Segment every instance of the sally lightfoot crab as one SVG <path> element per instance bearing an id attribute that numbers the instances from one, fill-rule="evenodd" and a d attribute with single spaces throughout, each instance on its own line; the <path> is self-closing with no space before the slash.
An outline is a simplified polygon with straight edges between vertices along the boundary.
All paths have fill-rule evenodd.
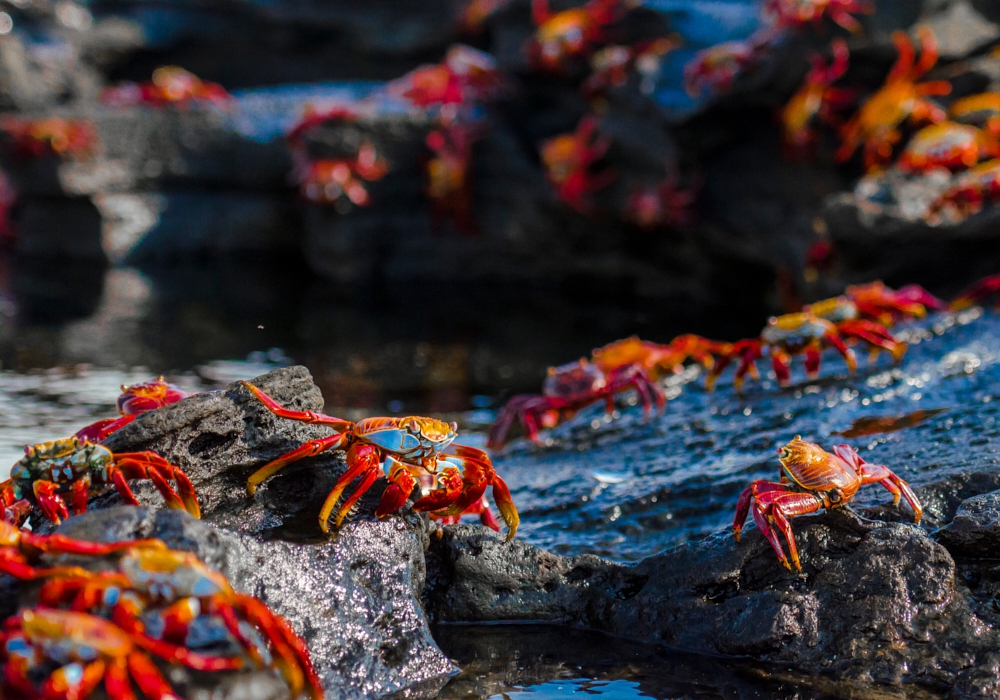
<path id="1" fill-rule="evenodd" d="M 68 496 L 75 514 L 86 512 L 89 495 L 93 489 L 113 484 L 123 499 L 131 505 L 140 505 L 128 484 L 128 480 L 141 479 L 151 480 L 170 508 L 185 510 L 196 518 L 200 516 L 200 509 L 194 488 L 186 474 L 179 468 L 153 452 L 133 452 L 114 454 L 107 447 L 72 437 L 25 447 L 25 456 L 11 469 L 11 478 L 0 484 L 0 506 L 23 499 L 32 499 L 48 519 L 57 524 L 70 515 L 64 496 Z M 176 492 L 168 482 L 172 480 L 177 486 Z"/>
<path id="2" fill-rule="evenodd" d="M 188 396 L 186 392 L 178 387 L 165 381 L 165 377 L 161 376 L 154 380 L 129 386 L 121 385 L 122 393 L 118 398 L 116 403 L 120 417 L 100 420 L 87 426 L 76 433 L 74 437 L 96 443 L 100 442 L 116 431 L 133 421 L 139 415 L 147 411 L 157 409 L 176 402 Z"/>
<path id="3" fill-rule="evenodd" d="M 487 454 L 481 450 L 453 443 L 458 426 L 428 417 L 369 417 L 356 423 L 310 411 L 288 410 L 252 384 L 242 382 L 274 415 L 292 420 L 331 427 L 336 432 L 327 437 L 309 441 L 257 470 L 248 480 L 247 489 L 251 496 L 259 484 L 288 464 L 330 450 L 346 450 L 348 469 L 339 479 L 325 501 L 319 516 L 320 528 L 327 533 L 329 529 L 329 520 L 347 486 L 360 477 L 359 485 L 337 510 L 334 523 L 338 528 L 351 509 L 378 478 L 383 477 L 389 482 L 375 514 L 380 518 L 399 510 L 417 485 L 420 476 L 430 474 L 436 476 L 439 486 L 416 501 L 412 508 L 442 516 L 459 515 L 479 501 L 488 487 L 492 487 L 493 498 L 507 527 L 507 542 L 515 536 L 519 522 L 519 517 L 506 483 L 497 475 Z"/>
<path id="4" fill-rule="evenodd" d="M 867 463 L 848 445 L 837 445 L 832 454 L 798 436 L 778 450 L 781 472 L 781 482 L 755 481 L 739 496 L 733 527 L 735 539 L 739 543 L 742 527 L 751 510 L 758 528 L 770 544 L 781 563 L 788 569 L 802 571 L 790 518 L 824 509 L 841 507 L 851 501 L 861 486 L 878 482 L 893 494 L 895 506 L 903 497 L 913 510 L 916 523 L 922 518 L 922 506 L 909 485 L 885 466 Z M 788 545 L 787 558 L 778 535 L 780 530 Z"/>

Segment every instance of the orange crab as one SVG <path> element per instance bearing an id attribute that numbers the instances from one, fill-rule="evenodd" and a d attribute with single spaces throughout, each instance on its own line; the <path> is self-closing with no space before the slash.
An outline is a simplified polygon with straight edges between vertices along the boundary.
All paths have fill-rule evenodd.
<path id="1" fill-rule="evenodd" d="M 816 135 L 813 126 L 817 118 L 828 124 L 834 124 L 833 110 L 845 107 L 855 98 L 852 91 L 832 87 L 832 83 L 841 78 L 848 68 L 849 55 L 846 42 L 842 39 L 835 39 L 831 45 L 833 59 L 827 66 L 820 55 L 811 56 L 812 67 L 801 87 L 781 110 L 780 119 L 782 123 L 785 146 L 790 152 L 805 151 L 815 143 Z"/>
<path id="2" fill-rule="evenodd" d="M 622 19 L 628 8 L 634 5 L 633 0 L 591 0 L 582 6 L 556 13 L 551 12 L 548 0 L 532 0 L 532 17 L 537 29 L 527 45 L 527 53 L 533 65 L 540 69 L 557 74 L 565 73 L 574 59 L 586 59 L 600 44 L 607 43 L 606 27 Z"/>
<path id="3" fill-rule="evenodd" d="M 22 499 L 32 498 L 46 517 L 57 524 L 70 515 L 63 495 L 69 495 L 74 513 L 86 512 L 90 490 L 113 484 L 123 499 L 131 505 L 139 505 L 127 482 L 131 479 L 150 479 L 161 494 L 168 507 L 185 510 L 196 518 L 200 516 L 200 509 L 194 488 L 186 474 L 179 468 L 153 452 L 113 453 L 104 446 L 72 437 L 25 447 L 25 456 L 11 468 L 11 478 L 0 483 L 0 510 Z M 177 486 L 177 492 L 168 484 L 171 479 Z"/>
<path id="4" fill-rule="evenodd" d="M 583 93 L 590 96 L 603 92 L 612 87 L 620 87 L 626 84 L 633 69 L 643 78 L 639 90 L 645 94 L 652 92 L 654 86 L 653 82 L 662 57 L 679 46 L 681 42 L 678 37 L 672 36 L 625 46 L 614 44 L 602 48 L 594 52 L 590 59 L 591 73 L 581 86 Z"/>
<path id="5" fill-rule="evenodd" d="M 972 126 L 947 121 L 922 128 L 912 137 L 900 157 L 897 166 L 904 171 L 922 171 L 936 167 L 957 170 L 965 169 L 975 165 L 982 159 L 1000 157 L 1000 141 L 990 133 Z"/>
<path id="6" fill-rule="evenodd" d="M 542 395 L 526 394 L 513 396 L 505 405 L 490 429 L 487 446 L 492 449 L 500 449 L 505 443 L 516 420 L 520 422 L 529 440 L 537 444 L 539 427 L 551 428 L 572 417 L 581 409 L 603 400 L 608 414 L 615 410 L 614 395 L 634 388 L 639 393 L 644 410 L 648 415 L 654 403 L 661 411 L 667 401 L 661 388 L 651 380 L 643 367 L 634 363 L 615 367 L 606 373 L 597 364 L 582 359 L 577 362 L 549 368 L 543 387 Z"/>
<path id="7" fill-rule="evenodd" d="M 845 444 L 836 446 L 832 455 L 813 443 L 807 442 L 797 437 L 778 450 L 781 472 L 781 482 L 755 481 L 739 496 L 733 527 L 734 538 L 739 542 L 742 527 L 751 510 L 758 528 L 770 544 L 780 562 L 788 569 L 802 570 L 791 524 L 790 518 L 824 509 L 839 508 L 851 501 L 860 487 L 867 484 L 879 483 L 893 495 L 896 506 L 903 497 L 913 510 L 916 523 L 923 517 L 921 504 L 908 484 L 885 466 L 867 463 L 855 450 Z M 788 546 L 787 558 L 777 532 L 782 533 Z"/>
<path id="8" fill-rule="evenodd" d="M 4 117 L 0 124 L 0 130 L 4 131 L 11 138 L 13 154 L 20 158 L 38 157 L 49 155 L 83 157 L 91 155 L 95 146 L 96 139 L 93 128 L 88 122 L 54 117 L 41 120 L 24 120 L 13 117 Z"/>
<path id="9" fill-rule="evenodd" d="M 838 24 L 852 33 L 860 31 L 861 26 L 851 13 L 873 14 L 875 10 L 874 3 L 855 0 L 767 0 L 764 12 L 774 18 L 776 25 L 780 27 L 800 27 L 809 23 L 819 24 L 825 15 Z"/>
<path id="10" fill-rule="evenodd" d="M 508 529 L 506 540 L 511 540 L 516 534 L 519 518 L 506 483 L 497 474 L 487 454 L 481 450 L 453 443 L 458 426 L 430 418 L 415 416 L 400 418 L 370 417 L 356 423 L 310 411 L 287 410 L 252 384 L 242 382 L 269 410 L 279 417 L 301 422 L 327 426 L 336 430 L 331 436 L 310 441 L 267 464 L 252 474 L 247 483 L 248 493 L 252 496 L 259 484 L 289 463 L 330 450 L 346 450 L 348 468 L 328 496 L 319 514 L 319 523 L 322 530 L 328 532 L 328 521 L 346 487 L 360 476 L 362 481 L 336 512 L 335 523 L 337 528 L 356 503 L 378 478 L 384 476 L 388 483 L 375 514 L 380 518 L 400 510 L 417 485 L 419 476 L 429 474 L 435 477 L 440 487 L 423 496 L 412 505 L 415 510 L 445 516 L 458 515 L 480 500 L 487 488 L 492 487 L 493 498 Z"/>
<path id="11" fill-rule="evenodd" d="M 548 179 L 556 189 L 558 197 L 573 209 L 581 213 L 587 213 L 593 208 L 589 199 L 590 194 L 610 184 L 614 176 L 608 171 L 598 174 L 591 173 L 591 166 L 603 157 L 611 142 L 596 134 L 598 119 L 591 114 L 582 118 L 574 132 L 557 136 L 541 143 L 540 154 Z"/>
<path id="12" fill-rule="evenodd" d="M 360 147 L 355 158 L 321 159 L 307 162 L 299 168 L 298 180 L 301 194 L 307 201 L 323 204 L 338 204 L 346 200 L 359 207 L 369 206 L 371 199 L 363 181 L 374 182 L 383 178 L 389 171 L 388 163 L 377 154 L 374 145 L 366 140 Z"/>
<path id="13" fill-rule="evenodd" d="M 890 161 L 894 147 L 902 138 L 900 130 L 904 123 L 917 124 L 929 122 L 938 123 L 947 119 L 946 111 L 925 97 L 950 94 L 951 86 L 947 81 L 915 82 L 936 64 L 938 56 L 936 39 L 929 29 L 921 28 L 919 32 L 922 50 L 919 62 L 915 62 L 914 45 L 905 33 L 898 31 L 892 34 L 899 56 L 881 88 L 864 102 L 859 110 L 842 129 L 843 144 L 834 157 L 841 162 L 848 160 L 860 145 L 864 144 L 864 165 L 871 172 Z"/>
<path id="14" fill-rule="evenodd" d="M 756 361 L 762 357 L 765 349 L 770 354 L 772 365 L 780 385 L 786 385 L 790 379 L 790 360 L 793 355 L 805 354 L 805 366 L 809 378 L 818 375 L 823 347 L 833 347 L 844 359 L 851 373 L 857 368 L 854 354 L 845 343 L 845 339 L 866 342 L 874 348 L 888 351 L 896 361 L 906 352 L 906 344 L 898 341 L 880 324 L 855 318 L 856 310 L 852 304 L 845 305 L 836 300 L 830 300 L 836 303 L 804 311 L 771 318 L 758 338 L 741 340 L 733 344 L 731 352 L 720 357 L 706 380 L 709 389 L 713 388 L 719 375 L 737 356 L 741 361 L 734 379 L 735 386 L 739 391 L 746 375 L 757 377 Z M 830 315 L 832 320 L 817 315 L 816 310 Z"/>
<path id="15" fill-rule="evenodd" d="M 189 395 L 177 386 L 166 382 L 162 375 L 155 380 L 129 386 L 121 385 L 122 393 L 117 400 L 117 407 L 120 417 L 99 420 L 81 429 L 73 435 L 78 439 L 95 443 L 100 442 L 116 431 L 135 420 L 137 416 L 147 411 L 157 409 L 184 399 Z"/>
<path id="16" fill-rule="evenodd" d="M 949 115 L 954 121 L 983 128 L 995 136 L 1000 137 L 1000 92 L 988 92 L 969 96 L 957 99 L 949 105 L 948 111 Z"/>
<path id="17" fill-rule="evenodd" d="M 625 366 L 636 365 L 642 367 L 653 381 L 681 371 L 688 360 L 692 359 L 709 371 L 714 367 L 716 356 L 727 354 L 732 350 L 731 344 L 712 340 L 693 334 L 686 334 L 674 338 L 669 344 L 663 345 L 642 340 L 636 335 L 596 349 L 592 352 L 592 362 L 606 374 Z"/>
<path id="18" fill-rule="evenodd" d="M 439 220 L 450 216 L 459 231 L 468 235 L 474 235 L 478 230 L 473 210 L 471 179 L 472 146 L 475 140 L 481 136 L 482 130 L 476 127 L 457 123 L 437 128 L 426 136 L 426 143 L 432 154 L 425 167 L 425 193 L 430 201 L 434 217 Z"/>

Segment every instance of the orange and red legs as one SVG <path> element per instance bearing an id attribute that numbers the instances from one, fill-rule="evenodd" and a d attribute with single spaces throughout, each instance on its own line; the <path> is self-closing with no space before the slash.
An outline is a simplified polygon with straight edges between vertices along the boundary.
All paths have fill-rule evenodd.
<path id="1" fill-rule="evenodd" d="M 864 461 L 856 451 L 846 445 L 839 445 L 834 447 L 833 452 L 839 457 L 850 464 L 862 477 L 862 485 L 872 483 L 879 483 L 894 496 L 893 504 L 898 505 L 901 497 L 907 501 L 914 513 L 916 523 L 921 520 L 923 509 L 916 495 L 908 484 L 883 465 L 871 464 Z"/>
<path id="2" fill-rule="evenodd" d="M 134 421 L 138 414 L 136 415 L 127 415 L 116 418 L 103 419 L 95 422 L 83 428 L 75 433 L 74 437 L 94 443 L 101 442 L 113 433 Z"/>
<path id="3" fill-rule="evenodd" d="M 824 507 L 823 502 L 814 494 L 791 490 L 785 484 L 763 481 L 756 481 L 743 491 L 738 501 L 736 514 L 733 525 L 734 538 L 739 542 L 741 530 L 747 516 L 751 511 L 758 528 L 769 543 L 782 564 L 790 570 L 792 565 L 801 573 L 801 567 L 794 535 L 789 518 L 817 511 Z M 785 553 L 778 535 L 779 529 L 787 542 L 791 564 Z"/>
<path id="4" fill-rule="evenodd" d="M 951 310 L 958 311 L 968 308 L 1000 292 L 1000 275 L 986 277 L 975 284 L 968 289 L 951 302 L 950 306 Z"/>
<path id="5" fill-rule="evenodd" d="M 108 475 L 122 498 L 132 505 L 140 505 L 126 482 L 130 479 L 150 479 L 164 499 L 166 505 L 173 509 L 185 510 L 195 518 L 200 518 L 200 508 L 193 485 L 185 473 L 179 468 L 153 452 L 115 453 L 113 465 L 108 469 Z M 172 479 L 178 487 L 176 491 L 168 484 Z M 83 512 L 86 508 L 84 500 L 83 507 L 75 512 Z"/>
<path id="6" fill-rule="evenodd" d="M 872 353 L 874 357 L 880 350 L 884 350 L 890 354 L 894 361 L 900 361 L 907 349 L 907 344 L 896 340 L 886 329 L 883 325 L 867 320 L 856 319 L 840 322 L 837 326 L 838 331 L 843 337 L 861 340 L 872 346 Z"/>

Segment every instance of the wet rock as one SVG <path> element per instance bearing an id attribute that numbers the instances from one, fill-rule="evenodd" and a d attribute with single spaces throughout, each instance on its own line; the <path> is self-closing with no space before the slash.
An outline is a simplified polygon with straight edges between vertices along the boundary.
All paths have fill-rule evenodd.
<path id="1" fill-rule="evenodd" d="M 99 212 L 89 199 L 81 197 L 59 197 L 33 196 L 23 198 L 16 207 L 12 217 L 17 228 L 17 235 L 14 242 L 15 252 L 26 258 L 40 258 L 72 260 L 79 265 L 96 265 L 103 268 L 107 260 L 102 245 L 101 234 L 102 220 Z"/>
<path id="2" fill-rule="evenodd" d="M 747 532 L 738 546 L 726 532 L 652 556 L 633 566 L 618 565 L 590 556 L 563 558 L 518 542 L 503 546 L 496 538 L 468 525 L 446 529 L 442 539 L 433 543 L 428 559 L 427 603 L 435 619 L 487 621 L 535 618 L 590 628 L 688 650 L 744 656 L 785 664 L 800 671 L 833 674 L 860 684 L 913 682 L 950 688 L 964 669 L 977 664 L 997 641 L 997 632 L 971 609 L 968 590 L 956 576 L 956 565 L 946 549 L 912 526 L 865 521 L 843 511 L 794 521 L 805 573 L 798 575 L 781 568 L 769 546 L 756 531 Z"/>
<path id="3" fill-rule="evenodd" d="M 954 554 L 975 557 L 1000 558 L 1000 491 L 992 491 L 966 500 L 962 502 L 950 523 L 937 532 L 936 538 Z"/>

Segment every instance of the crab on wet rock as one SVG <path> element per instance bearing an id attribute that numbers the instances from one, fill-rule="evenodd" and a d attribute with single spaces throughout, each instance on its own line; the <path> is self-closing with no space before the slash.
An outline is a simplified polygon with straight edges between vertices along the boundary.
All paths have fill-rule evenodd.
<path id="1" fill-rule="evenodd" d="M 64 496 L 68 497 L 74 514 L 86 512 L 89 495 L 101 487 L 113 484 L 123 499 L 131 505 L 140 505 L 128 484 L 128 480 L 149 479 L 161 494 L 168 507 L 185 510 L 196 518 L 200 516 L 200 509 L 194 488 L 186 474 L 179 468 L 153 452 L 114 453 L 106 447 L 75 437 L 71 437 L 25 447 L 25 457 L 12 467 L 10 479 L 0 484 L 0 506 L 23 499 L 32 500 L 49 520 L 57 524 L 70 515 Z M 176 492 L 170 484 L 171 479 L 177 486 Z"/>
<path id="2" fill-rule="evenodd" d="M 549 0 L 531 0 L 532 18 L 537 28 L 527 45 L 527 53 L 533 65 L 540 69 L 557 74 L 565 72 L 571 60 L 587 58 L 601 44 L 607 43 L 606 27 L 620 20 L 635 3 L 630 0 L 591 0 L 581 6 L 554 13 L 549 6 Z"/>
<path id="3" fill-rule="evenodd" d="M 818 119 L 831 125 L 834 120 L 833 110 L 848 105 L 854 98 L 854 94 L 848 90 L 832 87 L 832 83 L 841 78 L 848 68 L 849 55 L 846 41 L 837 38 L 831 45 L 833 58 L 828 66 L 820 55 L 811 56 L 812 67 L 800 89 L 793 95 L 780 112 L 786 150 L 793 153 L 807 150 L 816 140 L 815 123 Z"/>
<path id="4" fill-rule="evenodd" d="M 285 408 L 255 386 L 242 382 L 274 415 L 291 420 L 330 427 L 336 432 L 328 437 L 312 440 L 272 461 L 252 474 L 246 485 L 251 496 L 259 484 L 288 464 L 330 450 L 346 450 L 347 470 L 338 480 L 321 509 L 319 523 L 322 530 L 328 532 L 330 518 L 347 486 L 360 477 L 360 482 L 337 510 L 334 521 L 337 528 L 364 493 L 380 478 L 385 478 L 388 483 L 375 514 L 380 518 L 396 512 L 404 505 L 421 477 L 429 474 L 435 476 L 439 487 L 422 496 L 413 505 L 414 510 L 428 512 L 440 516 L 460 515 L 478 502 L 488 487 L 492 487 L 492 496 L 508 529 L 506 537 L 507 542 L 515 536 L 520 519 L 506 483 L 496 472 L 488 455 L 482 450 L 453 443 L 457 435 L 457 426 L 432 418 L 416 416 L 402 417 L 369 417 L 356 423 L 310 411 L 294 411 Z"/>
<path id="5" fill-rule="evenodd" d="M 838 444 L 830 454 L 816 444 L 796 438 L 778 450 L 781 467 L 780 482 L 756 480 L 740 494 L 732 530 L 738 543 L 745 519 L 751 512 L 758 528 L 770 544 L 780 562 L 788 569 L 802 570 L 790 518 L 825 509 L 842 507 L 852 500 L 860 486 L 878 482 L 893 495 L 896 506 L 903 497 L 913 510 L 915 522 L 919 522 L 923 511 L 920 502 L 908 484 L 885 466 L 867 463 L 853 448 Z M 784 550 L 778 532 L 783 535 L 788 547 L 788 556 Z"/>
<path id="6" fill-rule="evenodd" d="M 189 395 L 177 386 L 165 381 L 164 377 L 160 376 L 156 379 L 148 382 L 121 387 L 122 391 L 116 402 L 120 417 L 100 420 L 78 431 L 74 436 L 80 439 L 96 443 L 102 441 L 116 431 L 135 420 L 138 415 L 177 402 Z"/>

